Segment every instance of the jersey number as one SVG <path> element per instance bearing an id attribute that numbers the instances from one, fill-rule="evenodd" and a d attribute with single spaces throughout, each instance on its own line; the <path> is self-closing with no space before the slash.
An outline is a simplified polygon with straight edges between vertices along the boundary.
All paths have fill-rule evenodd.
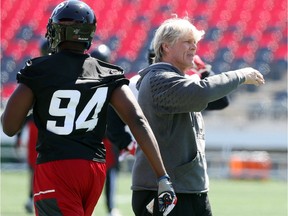
<path id="1" fill-rule="evenodd" d="M 64 124 L 60 126 L 57 126 L 57 121 L 53 120 L 47 120 L 47 129 L 52 132 L 61 135 L 66 135 L 70 134 L 73 130 L 74 126 L 74 121 L 76 130 L 79 129 L 87 129 L 87 131 L 91 131 L 97 125 L 98 119 L 98 115 L 102 108 L 106 100 L 107 95 L 108 87 L 105 87 L 97 89 L 92 97 L 81 112 L 75 122 L 76 110 L 77 106 L 80 100 L 81 94 L 78 90 L 59 90 L 54 93 L 51 100 L 49 110 L 49 115 L 59 117 L 64 117 Z M 63 108 L 61 106 L 61 101 L 64 99 L 69 99 L 68 105 Z M 93 112 L 92 117 L 88 119 L 88 117 L 91 112 Z"/>

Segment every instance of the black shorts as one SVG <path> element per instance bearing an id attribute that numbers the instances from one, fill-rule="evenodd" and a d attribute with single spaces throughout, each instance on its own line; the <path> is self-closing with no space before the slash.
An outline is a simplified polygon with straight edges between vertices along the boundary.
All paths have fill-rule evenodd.
<path id="1" fill-rule="evenodd" d="M 211 208 L 208 197 L 207 193 L 197 194 L 189 194 L 177 193 L 176 195 L 178 200 L 176 205 L 172 211 L 170 212 L 169 216 L 212 216 Z M 146 206 L 149 202 L 157 196 L 157 191 L 133 191 L 132 198 L 132 206 L 135 216 L 151 216 L 151 214 L 147 211 Z M 158 202 L 155 202 L 154 205 L 153 216 L 162 216 L 162 213 L 157 212 L 158 206 Z"/>

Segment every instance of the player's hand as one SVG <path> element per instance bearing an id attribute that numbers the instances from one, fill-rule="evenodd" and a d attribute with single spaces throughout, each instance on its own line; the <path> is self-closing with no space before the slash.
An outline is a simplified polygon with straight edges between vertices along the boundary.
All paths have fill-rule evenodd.
<path id="1" fill-rule="evenodd" d="M 204 63 L 201 58 L 197 55 L 196 54 L 193 58 L 193 64 L 192 71 L 199 75 L 200 78 L 203 79 L 211 75 L 212 69 L 211 71 L 212 66 L 209 64 Z"/>
<path id="2" fill-rule="evenodd" d="M 255 69 L 250 67 L 245 67 L 247 68 L 239 69 L 238 72 L 239 72 L 245 77 L 245 81 L 244 84 L 252 84 L 258 86 L 265 84 L 265 81 L 263 76 L 259 71 Z"/>
<path id="3" fill-rule="evenodd" d="M 175 206 L 177 202 L 177 198 L 171 183 L 168 175 L 163 175 L 165 176 L 160 177 L 158 181 L 158 199 L 159 211 L 163 213 L 163 216 L 167 216 L 173 209 Z M 148 211 L 152 214 L 153 214 L 154 200 L 154 198 L 146 207 Z"/>
<path id="4" fill-rule="evenodd" d="M 158 186 L 158 193 L 159 211 L 164 213 L 162 214 L 165 216 L 169 214 L 175 206 L 177 202 L 177 198 L 171 183 L 168 175 L 166 175 L 160 178 L 159 177 Z"/>
<path id="5" fill-rule="evenodd" d="M 210 72 L 208 71 L 202 71 L 204 72 L 200 73 L 200 79 L 205 79 L 205 78 L 210 76 Z"/>

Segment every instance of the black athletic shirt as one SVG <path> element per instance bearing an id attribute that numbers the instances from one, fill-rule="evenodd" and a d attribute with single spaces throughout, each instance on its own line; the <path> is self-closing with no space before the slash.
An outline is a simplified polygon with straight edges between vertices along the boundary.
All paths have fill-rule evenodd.
<path id="1" fill-rule="evenodd" d="M 106 128 L 106 114 L 112 91 L 117 87 L 124 84 L 130 84 L 124 75 L 123 69 L 117 66 L 102 62 L 94 58 L 87 54 L 77 54 L 65 51 L 63 51 L 52 55 L 40 57 L 27 61 L 26 65 L 17 75 L 17 79 L 19 83 L 23 83 L 33 90 L 36 100 L 33 109 L 34 120 L 38 128 L 38 141 L 36 149 L 38 153 L 37 162 L 38 164 L 51 161 L 65 159 L 86 159 L 101 162 L 105 162 L 105 148 L 102 141 Z"/>

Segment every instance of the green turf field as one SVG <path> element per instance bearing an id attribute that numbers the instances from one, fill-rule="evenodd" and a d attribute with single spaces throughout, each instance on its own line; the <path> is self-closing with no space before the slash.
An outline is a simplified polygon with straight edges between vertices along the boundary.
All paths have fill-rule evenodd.
<path id="1" fill-rule="evenodd" d="M 287 216 L 287 183 L 283 181 L 260 181 L 228 180 L 216 180 L 212 179 L 211 182 L 210 199 L 213 211 L 215 216 Z M 29 216 L 25 213 L 24 206 L 28 192 L 28 179 L 27 172 L 23 171 L 1 171 L 1 216 Z M 131 176 L 128 174 L 120 173 L 118 184 L 117 205 L 123 216 L 133 216 L 130 203 L 131 203 L 131 193 L 130 188 Z M 97 206 L 93 215 L 96 216 L 106 216 L 105 206 L 103 197 L 101 198 Z"/>

